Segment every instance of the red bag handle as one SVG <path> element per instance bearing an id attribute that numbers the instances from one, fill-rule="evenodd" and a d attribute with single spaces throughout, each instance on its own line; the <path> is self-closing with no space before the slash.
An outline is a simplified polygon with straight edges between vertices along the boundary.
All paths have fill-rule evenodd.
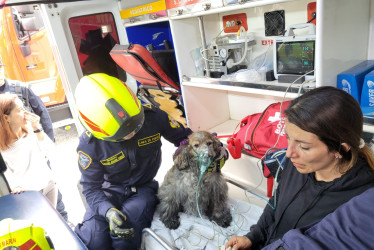
<path id="1" fill-rule="evenodd" d="M 238 123 L 232 135 L 221 135 L 216 137 L 219 138 L 229 138 L 227 141 L 227 148 L 231 155 L 234 159 L 239 159 L 241 156 L 241 143 L 240 139 L 236 138 L 235 132 L 239 126 L 241 127 L 245 125 L 248 121 L 248 117 L 250 116 L 247 116 L 242 119 L 240 123 Z"/>
<path id="2" fill-rule="evenodd" d="M 248 122 L 248 120 L 250 116 L 247 116 L 243 118 L 240 123 L 240 127 L 241 127 L 247 124 Z"/>
<path id="3" fill-rule="evenodd" d="M 229 138 L 227 141 L 227 148 L 231 155 L 234 159 L 237 159 L 241 157 L 241 144 L 240 139 L 234 138 Z"/>

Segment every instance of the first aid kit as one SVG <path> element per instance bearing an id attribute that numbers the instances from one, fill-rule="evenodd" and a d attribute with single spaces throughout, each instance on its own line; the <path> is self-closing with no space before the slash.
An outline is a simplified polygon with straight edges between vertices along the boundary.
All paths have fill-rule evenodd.
<path id="1" fill-rule="evenodd" d="M 245 150 L 248 154 L 261 159 L 269 149 L 274 147 L 279 148 L 283 148 L 287 147 L 287 140 L 284 129 L 285 119 L 283 113 L 285 109 L 289 106 L 290 101 L 280 102 L 269 105 L 262 113 L 257 113 L 249 115 L 242 119 L 238 126 L 240 126 L 239 131 L 231 136 L 227 141 L 228 145 L 228 149 L 233 158 L 237 159 L 241 157 L 241 149 Z M 229 137 L 227 136 L 217 136 L 220 137 Z"/>

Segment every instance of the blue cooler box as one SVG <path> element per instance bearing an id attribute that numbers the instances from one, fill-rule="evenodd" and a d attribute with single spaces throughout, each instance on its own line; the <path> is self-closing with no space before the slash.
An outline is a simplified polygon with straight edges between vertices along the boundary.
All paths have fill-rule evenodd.
<path id="1" fill-rule="evenodd" d="M 352 95 L 360 104 L 362 89 L 362 88 L 365 76 L 367 74 L 371 71 L 374 70 L 374 60 L 367 60 L 337 75 L 337 88 L 341 89 Z"/>
<path id="2" fill-rule="evenodd" d="M 362 90 L 361 99 L 361 108 L 364 116 L 367 117 L 374 118 L 374 71 L 372 71 L 366 75 L 364 79 L 364 82 Z"/>

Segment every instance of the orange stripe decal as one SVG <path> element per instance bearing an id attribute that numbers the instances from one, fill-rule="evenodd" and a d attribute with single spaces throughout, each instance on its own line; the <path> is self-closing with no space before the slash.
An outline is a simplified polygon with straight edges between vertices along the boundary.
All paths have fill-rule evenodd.
<path id="1" fill-rule="evenodd" d="M 131 95 L 138 108 L 140 109 L 140 108 L 137 97 L 136 96 L 132 90 L 127 86 L 127 84 L 121 81 L 127 89 L 128 91 Z"/>
<path id="2" fill-rule="evenodd" d="M 89 119 L 79 111 L 79 113 L 80 115 L 87 125 L 88 126 L 94 131 L 102 133 L 106 135 L 107 136 L 109 136 L 109 134 L 102 129 L 96 124 Z"/>

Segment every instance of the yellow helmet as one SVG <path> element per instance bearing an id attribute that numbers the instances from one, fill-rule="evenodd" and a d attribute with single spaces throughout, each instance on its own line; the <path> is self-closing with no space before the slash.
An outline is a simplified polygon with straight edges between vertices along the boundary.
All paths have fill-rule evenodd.
<path id="1" fill-rule="evenodd" d="M 44 230 L 40 227 L 35 226 L 34 224 L 28 221 L 22 220 L 14 220 L 10 218 L 7 218 L 0 221 L 0 249 L 36 249 L 47 250 L 54 249 L 54 247 L 51 240 Z"/>
<path id="2" fill-rule="evenodd" d="M 96 73 L 83 77 L 80 81 L 75 91 L 76 102 L 79 113 L 79 119 L 85 128 L 92 133 L 92 135 L 99 139 L 111 141 L 119 141 L 128 135 L 133 132 L 138 132 L 143 124 L 144 120 L 144 110 L 139 100 L 130 88 L 122 81 L 114 77 L 101 73 Z"/>

